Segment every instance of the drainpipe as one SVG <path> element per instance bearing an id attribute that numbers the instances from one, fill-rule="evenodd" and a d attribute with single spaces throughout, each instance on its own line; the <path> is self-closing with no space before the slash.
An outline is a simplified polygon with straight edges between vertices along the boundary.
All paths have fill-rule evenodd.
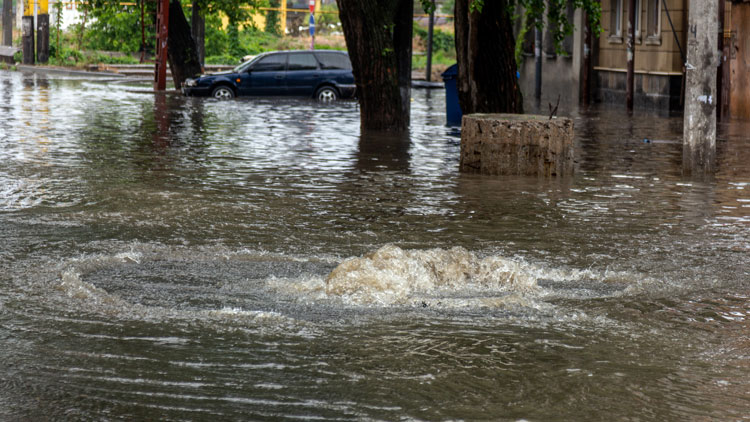
<path id="1" fill-rule="evenodd" d="M 541 55 L 542 49 L 542 31 L 537 27 L 535 27 L 535 93 L 535 99 L 539 102 L 541 98 L 542 84 L 542 59 Z"/>
<path id="2" fill-rule="evenodd" d="M 627 54 L 626 104 L 628 113 L 633 111 L 634 83 L 634 63 L 635 41 L 635 0 L 629 0 L 628 15 Z"/>

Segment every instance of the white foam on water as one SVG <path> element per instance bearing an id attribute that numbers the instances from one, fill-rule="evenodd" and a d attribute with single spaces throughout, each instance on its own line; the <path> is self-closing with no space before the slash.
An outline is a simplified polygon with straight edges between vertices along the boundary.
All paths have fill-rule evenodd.
<path id="1" fill-rule="evenodd" d="M 460 306 L 463 296 L 480 295 L 479 303 L 494 304 L 510 300 L 517 301 L 525 294 L 537 290 L 536 278 L 528 265 L 497 256 L 482 258 L 464 248 L 456 247 L 450 249 L 406 250 L 393 245 L 388 245 L 364 256 L 345 260 L 331 272 L 325 281 L 326 296 L 341 298 L 345 303 L 383 306 L 408 304 L 424 298 L 436 296 Z M 463 300 L 467 304 L 478 300 Z"/>

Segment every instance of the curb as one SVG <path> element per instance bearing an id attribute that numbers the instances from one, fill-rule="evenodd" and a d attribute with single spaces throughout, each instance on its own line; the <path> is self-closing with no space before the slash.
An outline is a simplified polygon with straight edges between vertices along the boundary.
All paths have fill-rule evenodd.
<path id="1" fill-rule="evenodd" d="M 66 76 L 79 76 L 103 78 L 112 78 L 119 79 L 124 77 L 124 75 L 106 72 L 97 72 L 67 69 L 63 68 L 57 68 L 29 65 L 19 65 L 16 65 L 17 71 L 29 73 L 48 74 Z"/>

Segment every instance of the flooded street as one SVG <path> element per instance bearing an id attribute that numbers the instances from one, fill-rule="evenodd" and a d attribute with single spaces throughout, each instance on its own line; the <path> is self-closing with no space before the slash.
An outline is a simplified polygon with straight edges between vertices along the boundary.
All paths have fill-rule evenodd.
<path id="1" fill-rule="evenodd" d="M 242 99 L 228 102 L 149 93 L 146 87 L 0 71 L 0 414 L 0 420 L 354 420 L 705 421 L 750 420 L 750 124 L 737 122 L 719 127 L 718 174 L 710 181 L 694 181 L 681 177 L 681 118 L 604 107 L 568 112 L 575 120 L 577 169 L 573 178 L 551 180 L 459 174 L 459 130 L 445 126 L 443 90 L 413 90 L 411 135 L 402 138 L 360 137 L 358 104 L 344 101 L 328 105 L 305 100 Z"/>

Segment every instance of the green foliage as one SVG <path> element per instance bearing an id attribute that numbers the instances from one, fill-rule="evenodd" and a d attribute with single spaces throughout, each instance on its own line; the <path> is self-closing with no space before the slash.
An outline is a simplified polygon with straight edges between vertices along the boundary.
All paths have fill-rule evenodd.
<path id="1" fill-rule="evenodd" d="M 484 0 L 471 0 L 471 2 L 469 6 L 469 11 L 472 12 L 477 12 L 481 13 L 483 9 L 484 4 Z"/>
<path id="2" fill-rule="evenodd" d="M 440 11 L 445 14 L 450 14 L 454 13 L 455 1 L 456 0 L 447 0 L 442 3 Z"/>
<path id="3" fill-rule="evenodd" d="M 316 13 L 316 31 L 323 33 L 335 31 L 340 31 L 341 23 L 337 13 Z M 336 3 L 321 5 L 321 11 L 326 12 L 338 12 L 338 7 Z"/>
<path id="4" fill-rule="evenodd" d="M 23 52 L 21 51 L 16 51 L 18 52 L 14 53 L 13 60 L 17 63 L 21 63 L 23 60 Z"/>
<path id="5" fill-rule="evenodd" d="M 432 59 L 432 65 L 443 65 L 447 67 L 456 63 L 456 58 L 455 54 L 450 54 L 450 52 L 438 51 L 433 54 Z M 416 54 L 412 56 L 412 69 L 422 69 L 426 68 L 426 63 L 427 59 L 426 55 L 422 54 Z"/>
<path id="6" fill-rule="evenodd" d="M 280 16 L 280 11 L 270 10 L 266 11 L 266 15 L 265 32 L 276 35 L 281 35 Z M 281 3 L 281 0 L 269 0 L 269 7 L 276 8 L 280 7 Z"/>
<path id="7" fill-rule="evenodd" d="M 508 7 L 513 7 L 517 4 L 523 7 L 525 11 L 523 18 L 522 35 L 533 26 L 542 31 L 544 24 L 544 14 L 547 13 L 547 20 L 558 54 L 566 54 L 562 48 L 562 42 L 565 38 L 573 33 L 574 25 L 568 21 L 566 16 L 568 1 L 576 9 L 581 8 L 586 14 L 593 36 L 598 36 L 601 32 L 601 3 L 597 0 L 511 0 Z M 516 43 L 516 57 L 518 63 L 520 46 L 519 40 L 522 44 L 523 37 L 520 33 Z M 469 0 L 476 4 L 485 0 Z"/>
<path id="8" fill-rule="evenodd" d="M 139 51 L 141 47 L 140 18 L 140 6 L 136 5 L 122 5 L 107 3 L 90 10 L 89 26 L 84 36 L 85 47 L 88 49 L 126 52 L 130 53 Z M 146 38 L 148 46 L 153 49 L 155 34 L 153 26 L 147 23 L 146 28 Z M 147 18 L 151 15 L 147 14 Z"/>
<path id="9" fill-rule="evenodd" d="M 455 43 L 454 34 L 449 32 L 441 30 L 437 28 L 433 32 L 433 38 L 432 43 L 433 51 L 442 51 L 447 52 L 455 50 Z M 415 24 L 413 28 L 414 34 L 420 38 L 427 45 L 428 34 L 428 30 L 420 26 Z"/>
<path id="10" fill-rule="evenodd" d="M 235 65 L 240 63 L 240 60 L 236 57 L 228 55 L 219 55 L 215 56 L 208 56 L 204 59 L 206 64 L 215 65 L 217 64 L 222 65 Z"/>

